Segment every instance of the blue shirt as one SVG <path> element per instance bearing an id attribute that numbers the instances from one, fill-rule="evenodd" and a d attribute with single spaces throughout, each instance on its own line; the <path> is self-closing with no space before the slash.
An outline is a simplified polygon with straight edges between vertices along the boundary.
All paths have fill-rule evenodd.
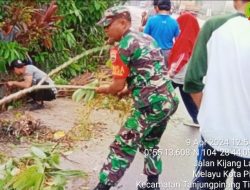
<path id="1" fill-rule="evenodd" d="M 164 50 L 171 49 L 173 46 L 173 39 L 177 37 L 179 34 L 179 27 L 178 23 L 175 19 L 168 15 L 165 15 L 159 14 L 149 18 L 146 24 L 144 31 L 144 33 L 151 35 L 157 42 L 160 47 Z"/>

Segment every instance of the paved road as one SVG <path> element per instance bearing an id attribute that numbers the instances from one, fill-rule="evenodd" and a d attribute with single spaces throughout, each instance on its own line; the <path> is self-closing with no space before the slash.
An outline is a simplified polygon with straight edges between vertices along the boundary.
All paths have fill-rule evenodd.
<path id="1" fill-rule="evenodd" d="M 192 180 L 194 167 L 196 159 L 196 153 L 197 147 L 196 143 L 199 142 L 199 129 L 193 127 L 189 127 L 182 124 L 182 121 L 189 119 L 187 115 L 184 107 L 182 103 L 181 103 L 176 113 L 169 124 L 162 138 L 160 145 L 160 147 L 163 153 L 162 155 L 163 165 L 163 172 L 160 177 L 160 181 L 162 184 L 161 190 L 187 190 L 189 185 Z M 143 155 L 138 154 L 135 159 L 133 163 L 117 187 L 112 189 L 127 190 L 136 190 L 136 185 L 140 182 L 146 182 L 146 177 L 142 174 L 143 162 Z"/>

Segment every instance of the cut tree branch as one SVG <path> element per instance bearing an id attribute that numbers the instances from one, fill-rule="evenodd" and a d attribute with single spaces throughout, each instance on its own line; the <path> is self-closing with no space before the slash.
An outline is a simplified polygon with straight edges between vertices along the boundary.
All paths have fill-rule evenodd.
<path id="1" fill-rule="evenodd" d="M 11 101 L 15 99 L 18 99 L 29 93 L 34 92 L 32 91 L 43 89 L 56 88 L 73 89 L 81 89 L 90 90 L 94 90 L 97 88 L 93 87 L 80 86 L 72 85 L 39 85 L 41 86 L 36 85 L 31 87 L 30 87 L 17 92 L 5 97 L 0 100 L 0 105 L 4 104 Z"/>

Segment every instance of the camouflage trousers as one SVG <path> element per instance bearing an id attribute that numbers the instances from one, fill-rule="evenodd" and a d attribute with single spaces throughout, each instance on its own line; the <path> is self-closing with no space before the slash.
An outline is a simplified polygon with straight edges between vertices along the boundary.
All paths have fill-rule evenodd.
<path id="1" fill-rule="evenodd" d="M 99 177 L 100 182 L 107 185 L 115 186 L 124 174 L 125 170 L 129 167 L 135 156 L 138 149 L 144 156 L 144 174 L 149 175 L 157 175 L 161 173 L 162 169 L 162 165 L 161 156 L 158 152 L 159 147 L 157 146 L 166 127 L 168 121 L 171 115 L 176 111 L 178 103 L 163 102 L 159 102 L 139 110 L 134 108 L 132 114 L 127 119 L 125 123 L 116 136 L 114 142 L 110 146 L 110 152 L 107 158 L 107 160 L 100 172 Z"/>

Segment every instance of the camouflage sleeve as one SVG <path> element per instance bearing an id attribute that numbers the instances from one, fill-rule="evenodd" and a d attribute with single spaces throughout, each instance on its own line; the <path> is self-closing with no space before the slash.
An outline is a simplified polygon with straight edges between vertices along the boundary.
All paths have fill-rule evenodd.
<path id="1" fill-rule="evenodd" d="M 139 41 L 137 40 L 132 36 L 127 36 L 120 41 L 118 49 L 121 60 L 122 60 L 127 66 L 131 60 L 136 59 L 137 59 L 139 54 L 140 48 Z"/>

